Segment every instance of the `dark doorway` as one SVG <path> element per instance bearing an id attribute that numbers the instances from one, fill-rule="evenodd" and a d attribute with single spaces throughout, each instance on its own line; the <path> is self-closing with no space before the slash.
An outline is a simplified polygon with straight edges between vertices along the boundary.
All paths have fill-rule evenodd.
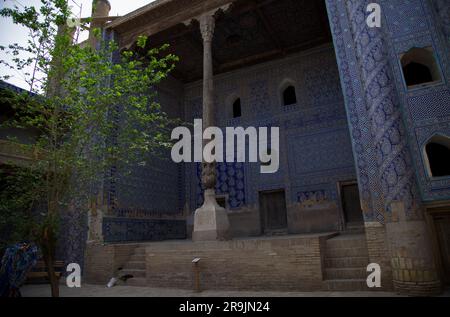
<path id="1" fill-rule="evenodd" d="M 436 230 L 437 238 L 439 247 L 439 251 L 441 259 L 443 275 L 446 284 L 449 285 L 450 283 L 450 215 L 449 213 L 441 215 L 436 215 L 434 218 L 434 222 Z"/>
<path id="2" fill-rule="evenodd" d="M 285 190 L 281 190 L 277 191 L 260 192 L 259 197 L 260 209 L 261 215 L 262 233 L 269 234 L 278 231 L 287 230 L 287 216 L 285 194 Z"/>
<path id="3" fill-rule="evenodd" d="M 353 183 L 349 184 L 341 184 L 341 195 L 343 211 L 346 224 L 362 224 L 364 221 L 361 207 L 360 202 L 359 191 L 357 183 Z"/>
<path id="4" fill-rule="evenodd" d="M 450 150 L 447 146 L 437 143 L 431 142 L 426 145 L 426 151 L 432 176 L 437 177 L 450 176 Z"/>
<path id="5" fill-rule="evenodd" d="M 428 83 L 433 81 L 433 78 L 430 69 L 426 66 L 422 64 L 414 62 L 411 62 L 403 68 L 403 71 L 407 86 L 411 86 Z"/>
<path id="6" fill-rule="evenodd" d="M 296 104 L 297 102 L 296 92 L 294 86 L 290 86 L 286 88 L 283 93 L 283 101 L 285 106 Z"/>
<path id="7" fill-rule="evenodd" d="M 233 118 L 238 118 L 242 116 L 241 100 L 239 97 L 233 104 Z"/>

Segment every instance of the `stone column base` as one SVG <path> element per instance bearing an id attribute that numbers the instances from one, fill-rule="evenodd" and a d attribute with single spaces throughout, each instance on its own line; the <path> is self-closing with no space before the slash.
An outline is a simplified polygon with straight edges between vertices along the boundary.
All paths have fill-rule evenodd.
<path id="1" fill-rule="evenodd" d="M 431 244 L 430 233 L 424 220 L 420 219 L 407 221 L 403 204 L 400 202 L 392 203 L 393 222 L 386 223 L 386 233 L 389 244 L 394 290 L 401 294 L 415 296 L 429 296 L 436 295 L 442 292 L 441 282 L 438 276 Z"/>
<path id="2" fill-rule="evenodd" d="M 375 289 L 382 291 L 393 291 L 393 280 L 391 264 L 387 243 L 386 238 L 386 230 L 384 225 L 378 222 L 365 222 L 365 234 L 370 263 L 376 263 L 380 265 L 382 274 L 381 284 L 381 288 Z"/>
<path id="3" fill-rule="evenodd" d="M 442 288 L 441 283 L 439 280 L 428 282 L 408 282 L 393 280 L 394 287 L 397 292 L 404 295 L 415 296 L 433 296 L 438 295 L 442 293 Z M 418 274 L 418 272 L 413 274 Z"/>
<path id="4" fill-rule="evenodd" d="M 205 191 L 205 200 L 203 206 L 195 211 L 194 220 L 194 228 L 192 238 L 193 241 L 203 241 L 226 240 L 231 239 L 230 228 L 227 211 L 216 203 L 214 190 L 209 189 Z"/>

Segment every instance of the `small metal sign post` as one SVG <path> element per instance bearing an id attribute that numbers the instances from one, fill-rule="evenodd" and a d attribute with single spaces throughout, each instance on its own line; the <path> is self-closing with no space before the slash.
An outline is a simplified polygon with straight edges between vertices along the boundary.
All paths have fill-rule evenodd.
<path id="1" fill-rule="evenodd" d="M 197 292 L 201 292 L 200 285 L 200 275 L 199 264 L 200 258 L 195 258 L 192 260 L 193 266 L 193 267 L 195 278 L 195 291 Z"/>

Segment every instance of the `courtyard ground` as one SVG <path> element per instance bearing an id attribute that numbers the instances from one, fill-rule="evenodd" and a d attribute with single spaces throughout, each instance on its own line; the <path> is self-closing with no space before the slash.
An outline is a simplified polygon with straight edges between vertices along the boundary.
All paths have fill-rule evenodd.
<path id="1" fill-rule="evenodd" d="M 142 287 L 129 286 L 121 285 L 110 288 L 99 285 L 89 285 L 85 284 L 80 288 L 71 288 L 61 285 L 60 290 L 61 297 L 235 297 L 326 297 L 386 297 L 399 296 L 394 293 L 386 292 L 259 292 L 237 291 L 206 291 L 199 293 L 189 290 Z M 25 285 L 21 290 L 23 297 L 50 297 L 50 286 L 45 285 Z M 450 296 L 450 292 L 446 292 L 444 296 Z"/>

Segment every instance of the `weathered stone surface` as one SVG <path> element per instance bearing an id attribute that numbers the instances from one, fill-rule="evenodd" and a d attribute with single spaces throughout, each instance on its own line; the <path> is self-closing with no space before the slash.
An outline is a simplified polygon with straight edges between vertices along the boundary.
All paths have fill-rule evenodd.
<path id="1" fill-rule="evenodd" d="M 227 211 L 216 203 L 214 190 L 207 190 L 205 193 L 205 201 L 202 207 L 195 211 L 194 220 L 194 229 L 192 237 L 193 241 L 223 240 L 227 240 L 231 238 L 230 228 Z"/>

